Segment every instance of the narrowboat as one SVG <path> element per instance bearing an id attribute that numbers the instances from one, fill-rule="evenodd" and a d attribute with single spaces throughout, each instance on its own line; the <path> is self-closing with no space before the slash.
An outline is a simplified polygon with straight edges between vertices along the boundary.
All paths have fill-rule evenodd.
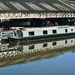
<path id="1" fill-rule="evenodd" d="M 8 35 L 12 33 L 14 30 L 1 30 L 0 33 L 0 41 L 3 40 L 8 40 Z"/>
<path id="2" fill-rule="evenodd" d="M 55 38 L 55 39 L 59 37 L 65 37 L 66 35 L 66 37 L 70 36 L 74 36 L 75 34 L 75 26 L 52 26 L 50 27 L 44 27 L 30 28 L 26 28 L 18 30 L 11 32 L 8 36 L 9 39 L 20 40 L 24 39 L 24 40 L 28 41 L 35 40 L 39 40 L 46 39 Z"/>

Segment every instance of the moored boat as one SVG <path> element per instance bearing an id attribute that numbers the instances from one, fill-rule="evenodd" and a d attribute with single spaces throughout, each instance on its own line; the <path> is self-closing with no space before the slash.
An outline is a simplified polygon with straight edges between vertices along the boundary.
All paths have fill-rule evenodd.
<path id="1" fill-rule="evenodd" d="M 50 27 L 42 27 L 38 28 L 40 27 L 36 28 L 26 28 L 22 30 L 23 29 L 14 31 L 13 32 L 9 34 L 8 38 L 11 39 L 18 40 L 25 39 L 26 41 L 33 40 L 47 39 L 51 38 L 55 38 L 69 36 L 74 36 L 75 34 L 75 27 L 73 26 L 54 26 Z"/>
<path id="2" fill-rule="evenodd" d="M 16 30 L 1 30 L 0 33 L 0 41 L 3 40 L 7 40 L 8 39 L 8 35 L 15 31 Z"/>

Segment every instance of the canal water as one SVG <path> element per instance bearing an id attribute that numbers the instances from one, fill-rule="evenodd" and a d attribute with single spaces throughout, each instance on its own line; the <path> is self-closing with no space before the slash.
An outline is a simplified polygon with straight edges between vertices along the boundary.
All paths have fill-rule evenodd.
<path id="1" fill-rule="evenodd" d="M 66 39 L 56 40 L 48 40 L 37 42 L 25 43 L 27 42 L 22 41 L 8 42 L 4 42 L 0 43 L 0 75 L 75 75 L 75 38 L 66 38 L 68 39 L 64 38 Z"/>

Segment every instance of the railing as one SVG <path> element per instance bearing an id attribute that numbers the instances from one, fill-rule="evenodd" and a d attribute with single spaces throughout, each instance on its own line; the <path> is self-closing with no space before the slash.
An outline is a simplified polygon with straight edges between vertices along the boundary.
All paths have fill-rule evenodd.
<path id="1" fill-rule="evenodd" d="M 7 19 L 20 18 L 66 18 L 64 17 L 70 18 L 71 16 L 71 18 L 75 17 L 75 13 L 70 12 L 72 13 L 68 12 L 63 12 L 59 13 L 61 12 L 55 13 L 51 12 L 53 13 L 1 13 L 0 15 L 0 19 Z"/>
<path id="2" fill-rule="evenodd" d="M 0 39 L 8 39 L 8 34 L 9 33 L 5 32 L 0 31 Z"/>

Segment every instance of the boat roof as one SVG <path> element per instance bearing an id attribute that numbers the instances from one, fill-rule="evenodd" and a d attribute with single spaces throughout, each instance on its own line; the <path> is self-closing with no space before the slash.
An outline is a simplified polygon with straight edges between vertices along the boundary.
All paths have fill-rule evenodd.
<path id="1" fill-rule="evenodd" d="M 24 30 L 29 31 L 42 30 L 54 29 L 58 29 L 61 28 L 59 29 L 64 28 L 75 28 L 75 26 L 71 26 L 65 25 L 67 26 L 57 26 L 45 27 L 36 27 L 28 28 L 24 28 Z"/>

